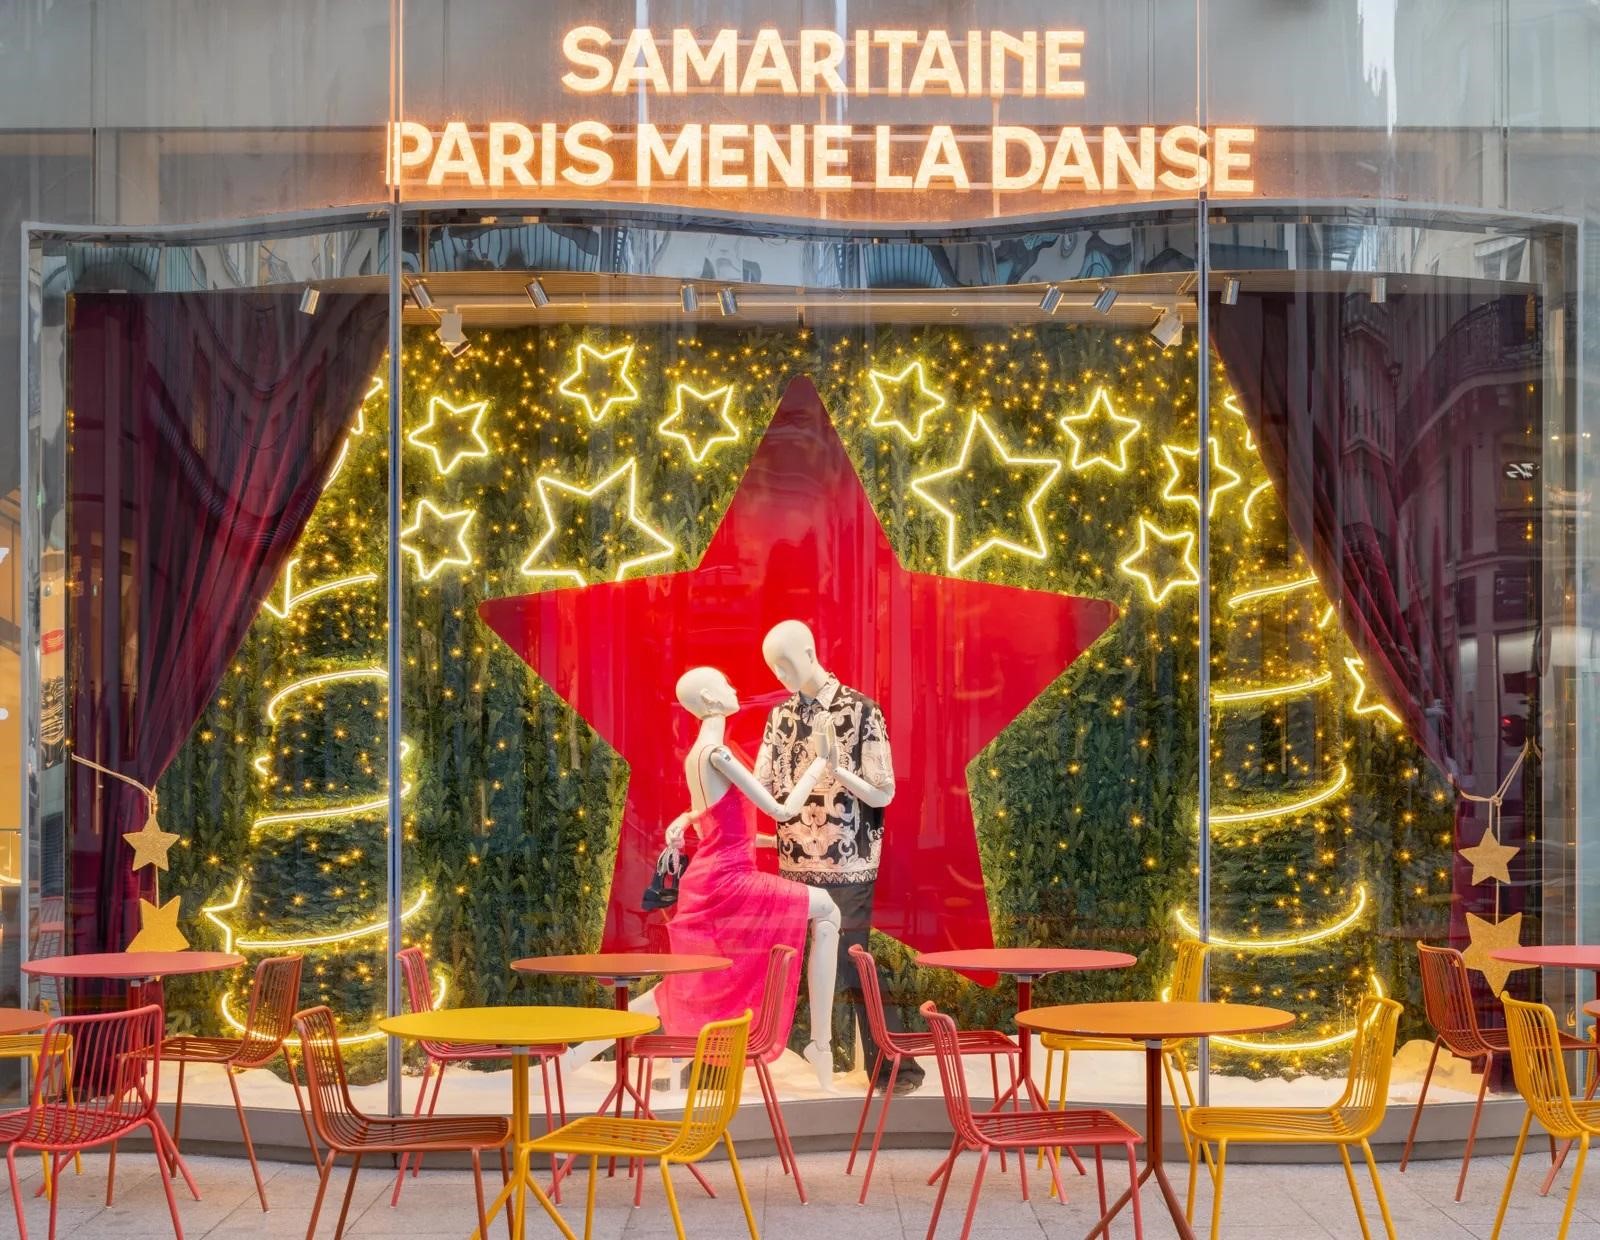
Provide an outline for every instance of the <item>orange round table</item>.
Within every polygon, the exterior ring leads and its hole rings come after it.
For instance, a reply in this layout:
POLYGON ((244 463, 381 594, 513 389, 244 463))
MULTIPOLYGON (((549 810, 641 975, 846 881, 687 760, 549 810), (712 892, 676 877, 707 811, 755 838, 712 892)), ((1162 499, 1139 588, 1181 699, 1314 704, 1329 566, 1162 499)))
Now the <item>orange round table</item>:
POLYGON ((49 1024, 50 1018, 40 1011, 16 1008, 0 1008, 0 1036, 22 1035, 37 1032, 43 1029, 49 1024))
MULTIPOLYGON (((1095 1038, 1121 1038, 1144 1043, 1146 1061, 1145 1086, 1146 1098, 1145 1165, 1138 1183, 1155 1176, 1180 1238, 1195 1240, 1195 1234, 1185 1218, 1184 1205, 1166 1177, 1162 1156, 1162 1051, 1166 1040, 1202 1039, 1210 1036, 1266 1032, 1284 1028, 1295 1022, 1294 1014, 1269 1007, 1215 1002, 1132 1001, 1063 1005, 1018 1012, 1017 1024, 1036 1031, 1095 1038)), ((1112 1205, 1085 1239, 1108 1234, 1113 1217, 1131 1200, 1131 1188, 1112 1205)))

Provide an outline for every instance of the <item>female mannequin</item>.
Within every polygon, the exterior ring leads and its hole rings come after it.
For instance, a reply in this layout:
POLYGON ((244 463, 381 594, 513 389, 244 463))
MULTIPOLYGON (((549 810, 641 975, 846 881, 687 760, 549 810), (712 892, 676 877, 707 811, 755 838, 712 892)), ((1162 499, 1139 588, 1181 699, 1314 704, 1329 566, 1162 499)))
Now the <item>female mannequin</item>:
MULTIPOLYGON (((677 844, 691 825, 701 838, 699 851, 684 875, 668 931, 674 952, 718 954, 733 960, 731 969, 714 973, 674 975, 630 1003, 630 1009, 660 1014, 667 1034, 696 1034, 704 1023, 758 1008, 770 947, 786 942, 803 949, 807 924, 812 931, 807 967, 812 1039, 803 1052, 823 1090, 832 1089, 831 1031, 840 913, 828 892, 761 872, 755 866, 756 833, 750 806, 782 822, 797 817, 818 780, 833 766, 837 745, 826 729, 818 736, 816 756, 788 797, 778 802, 724 744, 727 718, 740 708, 735 692, 722 672, 705 666, 686 672, 677 683, 677 701, 702 723, 684 765, 692 810, 668 826, 668 842, 677 844)), ((588 1044, 569 1052, 571 1067, 588 1061, 604 1044, 588 1044)))

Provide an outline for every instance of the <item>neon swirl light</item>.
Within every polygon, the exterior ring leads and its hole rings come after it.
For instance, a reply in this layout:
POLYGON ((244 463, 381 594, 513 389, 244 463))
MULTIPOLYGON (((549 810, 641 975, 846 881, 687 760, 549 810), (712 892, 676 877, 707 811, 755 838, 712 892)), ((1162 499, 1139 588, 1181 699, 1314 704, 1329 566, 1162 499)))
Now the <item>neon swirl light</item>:
POLYGON ((271 722, 277 722, 277 709, 285 699, 306 689, 328 684, 364 680, 375 680, 387 683, 387 670, 380 667, 369 667, 343 670, 318 674, 293 682, 270 699, 265 709, 267 719, 271 722))
POLYGON ((1269 685, 1250 690, 1220 690, 1211 692, 1213 704, 1228 705, 1294 696, 1310 692, 1331 682, 1333 675, 1331 671, 1326 671, 1302 680, 1269 685))
POLYGON ((1348 768, 1341 762, 1333 779, 1322 788, 1298 800, 1260 809, 1244 810, 1210 815, 1210 822, 1213 826, 1245 823, 1294 816, 1318 805, 1337 795, 1348 782, 1348 768))
POLYGON ((1231 597, 1227 600, 1229 607, 1235 607, 1264 598, 1290 593, 1319 585, 1319 580, 1314 574, 1303 578, 1245 591, 1231 597))
MULTIPOLYGON (((1344 1031, 1318 1039, 1282 1042, 1260 1042, 1244 1039, 1214 1035, 1210 1039, 1213 1045, 1223 1045, 1233 1049, 1268 1054, 1292 1054, 1328 1049, 1353 1041, 1359 1029, 1354 1025, 1344 1031)), ((1371 990, 1379 997, 1386 997, 1386 991, 1380 979, 1374 974, 1369 977, 1371 990)))
MULTIPOLYGON (((1353 905, 1338 921, 1308 932, 1273 938, 1236 939, 1213 934, 1207 940, 1212 946, 1244 951, 1267 952, 1296 950, 1343 934, 1359 921, 1367 906, 1368 894, 1364 884, 1358 884, 1353 905)), ((1174 918, 1183 931, 1192 938, 1200 938, 1198 927, 1181 908, 1174 911, 1174 918)))

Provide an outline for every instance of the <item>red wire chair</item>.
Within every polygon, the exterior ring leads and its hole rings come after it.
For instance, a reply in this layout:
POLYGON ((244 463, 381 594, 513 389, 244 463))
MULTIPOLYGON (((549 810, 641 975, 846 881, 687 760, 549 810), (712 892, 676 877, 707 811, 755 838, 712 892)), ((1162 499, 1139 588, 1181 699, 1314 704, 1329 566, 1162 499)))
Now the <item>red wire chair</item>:
MULTIPOLYGON (((790 981, 798 954, 792 946, 775 945, 770 949, 761 1005, 746 1046, 746 1063, 755 1070, 783 1171, 792 1175, 801 1204, 807 1200, 791 1141, 767 1063, 783 1049, 778 1037, 785 1024, 784 1012, 793 991, 790 981)), ((694 1058, 698 1037, 654 1034, 633 1038, 630 1047, 639 1064, 638 1089, 644 1097, 644 1108, 636 1108, 636 1117, 649 1109, 651 1070, 655 1058, 694 1058)), ((643 1175, 636 1184, 635 1205, 640 1203, 643 1175)))
POLYGON ((342 1238, 362 1158, 372 1154, 421 1154, 426 1151, 467 1152, 473 1167, 479 1237, 486 1240, 488 1233, 482 1175, 482 1151, 499 1150, 503 1180, 509 1177, 507 1146, 511 1136, 510 1120, 502 1117, 465 1115, 394 1117, 368 1115, 358 1110, 351 1099, 332 1012, 325 1005, 297 1012, 292 1020, 300 1041, 314 1131, 330 1152, 320 1167, 319 1183, 306 1235, 313 1239, 329 1181, 339 1155, 348 1153, 353 1161, 336 1228, 335 1240, 342 1238))
POLYGON ((59 1172, 68 1160, 86 1148, 113 1143, 146 1128, 157 1151, 156 1161, 177 1240, 184 1236, 154 1110, 156 1106, 163 1013, 159 1006, 150 1005, 121 1012, 56 1018, 44 1030, 40 1061, 28 1107, 0 1115, 0 1142, 4 1142, 19 1240, 28 1240, 16 1161, 19 1150, 44 1152, 53 1162, 54 1191, 49 1195, 49 1238, 56 1237, 57 1207, 64 1185, 59 1172))
MULTIPOLYGON (((1101 1214, 1107 1207, 1102 1147, 1121 1146, 1126 1153, 1132 1189, 1131 1202, 1136 1240, 1143 1240, 1136 1145, 1142 1140, 1139 1133, 1107 1111, 1087 1109, 973 1112, 961 1059, 964 1053, 955 1021, 927 1001, 920 1009, 928 1024, 941 1075, 946 1107, 955 1135, 944 1168, 926 1239, 933 1240, 953 1168, 960 1153, 969 1149, 981 1151, 961 1236, 966 1240, 970 1234, 990 1151, 1013 1149, 1024 1162, 1026 1148, 1038 1147, 1061 1149, 1077 1145, 1094 1147, 1101 1214)), ((1049 1160, 1057 1198, 1065 1204, 1056 1158, 1049 1160)))
MULTIPOLYGON (((934 1055, 935 1048, 931 1034, 892 1032, 888 1029, 878 978, 877 963, 868 950, 860 945, 852 945, 849 950, 858 971, 870 1032, 879 1049, 869 1080, 875 1083, 887 1056, 890 1072, 858 1200, 862 1205, 866 1201, 876 1157, 881 1143, 900 1065, 906 1057, 934 1055)), ((956 1033, 960 1056, 980 1055, 989 1057, 995 1097, 1001 1097, 998 1074, 999 1057, 1007 1057, 1010 1083, 1015 1083, 1019 1048, 1015 1041, 1001 1032, 986 1030, 964 1030, 956 1033)), ((845 1173, 852 1174, 871 1104, 874 1090, 869 1083, 845 1173)))
MULTIPOLYGON (((448 1044, 422 1039, 419 1044, 425 1055, 424 1071, 413 1115, 422 1116, 426 1099, 426 1116, 434 1116, 446 1064, 491 1059, 510 1059, 518 1052, 508 1048, 484 1044, 448 1044), (431 1099, 428 1088, 431 1076, 433 1087, 431 1099)), ((526 1047, 526 1053, 538 1060, 542 1076, 547 1132, 566 1123, 564 1093, 560 1063, 561 1045, 526 1047), (550 1069, 553 1062, 554 1068, 559 1126, 555 1121, 551 1110, 550 1069)), ((410 1012, 428 1012, 434 1009, 432 984, 425 955, 420 947, 413 946, 397 952, 396 959, 401 966, 410 1012)), ((398 1204, 410 1156, 401 1158, 391 1198, 391 1206, 398 1204)), ((423 1157, 419 1154, 410 1166, 413 1179, 420 1171, 423 1157)), ((560 1200, 559 1178, 554 1185, 555 1199, 560 1200)))
POLYGON ((165 1038, 160 1048, 163 1059, 179 1064, 172 1130, 174 1150, 180 1142, 186 1065, 192 1062, 222 1066, 231 1090, 241 1132, 263 1212, 269 1208, 235 1074, 264 1066, 280 1054, 283 1058, 314 1159, 321 1161, 294 1067, 285 1040, 292 1032, 292 1021, 298 1002, 303 960, 300 956, 268 957, 258 964, 252 983, 243 1037, 197 1037, 182 1035, 165 1038))
MULTIPOLYGON (((1425 1011, 1436 1034, 1428 1068, 1419 1094, 1399 1168, 1404 1173, 1411 1154, 1427 1090, 1441 1049, 1470 1062, 1476 1072, 1481 1064, 1480 1087, 1468 1132, 1454 1200, 1461 1201, 1487 1087, 1497 1058, 1510 1056, 1509 1034, 1503 1029, 1484 1030, 1480 1027, 1465 962, 1458 951, 1417 942, 1425 1011)), ((1595 1051, 1595 1043, 1561 1034, 1562 1051, 1595 1051)), ((1552 1159, 1556 1150, 1552 1137, 1552 1159)))

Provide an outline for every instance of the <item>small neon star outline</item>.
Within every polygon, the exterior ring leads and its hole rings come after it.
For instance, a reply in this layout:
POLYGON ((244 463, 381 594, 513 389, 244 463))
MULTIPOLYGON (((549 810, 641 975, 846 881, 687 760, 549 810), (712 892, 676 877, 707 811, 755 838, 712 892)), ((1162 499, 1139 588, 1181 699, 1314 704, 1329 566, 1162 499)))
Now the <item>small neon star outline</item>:
POLYGON ((557 390, 562 394, 581 403, 590 422, 596 424, 602 422, 614 406, 632 403, 639 399, 639 390, 628 373, 634 347, 631 343, 603 351, 586 342, 580 342, 576 347, 574 369, 561 382, 557 390), (597 409, 589 375, 590 361, 601 364, 608 373, 608 381, 597 409))
POLYGON ((471 567, 472 553, 467 541, 467 532, 476 514, 471 508, 449 512, 442 511, 426 498, 418 502, 413 522, 401 531, 401 549, 414 558, 420 580, 431 580, 449 565, 471 567), (427 560, 428 550, 447 549, 430 565, 427 560))
MULTIPOLYGON (((1138 419, 1116 412, 1105 386, 1096 389, 1087 408, 1079 414, 1062 416, 1058 424, 1071 443, 1070 467, 1075 472, 1084 473, 1097 466, 1102 466, 1116 473, 1126 472, 1128 465, 1127 452, 1129 443, 1143 430, 1143 424, 1138 419), (1116 427, 1126 427, 1122 431, 1109 434, 1109 441, 1096 444, 1093 451, 1086 450, 1086 434, 1095 423, 1105 423, 1108 432, 1115 432, 1116 427)), ((1107 432, 1102 432, 1102 438, 1107 437, 1107 432)))
POLYGON ((523 562, 520 571, 525 575, 537 578, 556 577, 570 580, 580 587, 590 583, 582 569, 570 567, 540 568, 537 563, 560 529, 552 502, 552 492, 556 492, 574 501, 591 501, 620 484, 625 488, 625 520, 657 549, 625 560, 617 567, 611 579, 619 582, 631 571, 676 555, 677 548, 670 540, 642 519, 637 510, 637 473, 635 460, 629 460, 588 489, 552 476, 541 476, 535 480, 536 492, 545 516, 546 529, 523 562))
POLYGON ((1140 517, 1138 543, 1134 551, 1118 564, 1123 572, 1141 582, 1151 602, 1159 606, 1173 590, 1186 587, 1199 588, 1199 577, 1195 554, 1195 535, 1189 531, 1167 532, 1145 518, 1140 517), (1155 573, 1148 567, 1136 567, 1152 550, 1151 539, 1159 543, 1180 547, 1179 563, 1183 572, 1169 577, 1157 589, 1155 573))
POLYGON ((951 466, 913 480, 910 485, 915 494, 945 518, 947 567, 955 573, 992 549, 1001 548, 1037 560, 1046 558, 1048 549, 1037 511, 1038 504, 1061 471, 1061 462, 1054 458, 1031 458, 1012 455, 984 416, 974 412, 970 417, 957 461, 951 466), (960 519, 956 510, 929 489, 946 479, 958 478, 968 473, 970 460, 980 429, 991 457, 1009 469, 1014 476, 1025 470, 1042 471, 1043 476, 1023 505, 1032 533, 1032 542, 1025 544, 994 533, 958 557, 957 552, 960 519))
POLYGON ((432 457, 436 471, 442 477, 448 477, 464 460, 489 457, 491 448, 481 433, 481 427, 488 408, 488 400, 471 401, 458 407, 439 395, 430 398, 427 421, 407 434, 406 441, 428 452, 432 457), (432 441, 442 426, 465 423, 465 432, 447 462, 440 446, 432 441))
POLYGON ((928 419, 946 407, 946 398, 928 386, 923 362, 917 360, 910 363, 897 373, 869 369, 868 380, 875 397, 869 420, 870 427, 897 430, 914 444, 921 441, 928 419), (909 425, 898 415, 890 412, 890 394, 885 385, 895 393, 895 405, 911 415, 914 421, 909 425), (914 376, 916 387, 907 394, 902 390, 914 376), (921 404, 914 403, 919 396, 921 404))
POLYGON ((699 465, 714 447, 720 444, 738 442, 741 430, 731 417, 730 408, 734 387, 730 382, 709 391, 702 391, 687 383, 678 383, 675 389, 673 411, 657 425, 658 434, 681 441, 693 462, 699 465), (686 397, 694 404, 693 415, 687 406, 686 397), (696 436, 701 436, 697 448, 696 436))
MULTIPOLYGON (((1162 497, 1171 502, 1191 504, 1198 513, 1200 507, 1198 492, 1198 466, 1200 453, 1198 445, 1192 449, 1164 443, 1161 447, 1171 474, 1161 493, 1162 497), (1187 490, 1179 489, 1180 485, 1188 483, 1185 474, 1191 467, 1194 473, 1194 486, 1187 490), (1188 459, 1189 467, 1180 464, 1179 457, 1188 459)), ((1242 484, 1242 475, 1222 461, 1218 440, 1210 436, 1211 482, 1207 516, 1215 516, 1218 499, 1224 493, 1242 484), (1227 480, 1218 484, 1218 476, 1226 476, 1227 480)))
POLYGON ((1343 662, 1355 683, 1356 691, 1351 703, 1352 712, 1358 715, 1381 714, 1397 725, 1401 722, 1400 716, 1380 700, 1368 702, 1365 699, 1369 688, 1363 674, 1364 660, 1358 657, 1346 656, 1343 662))

